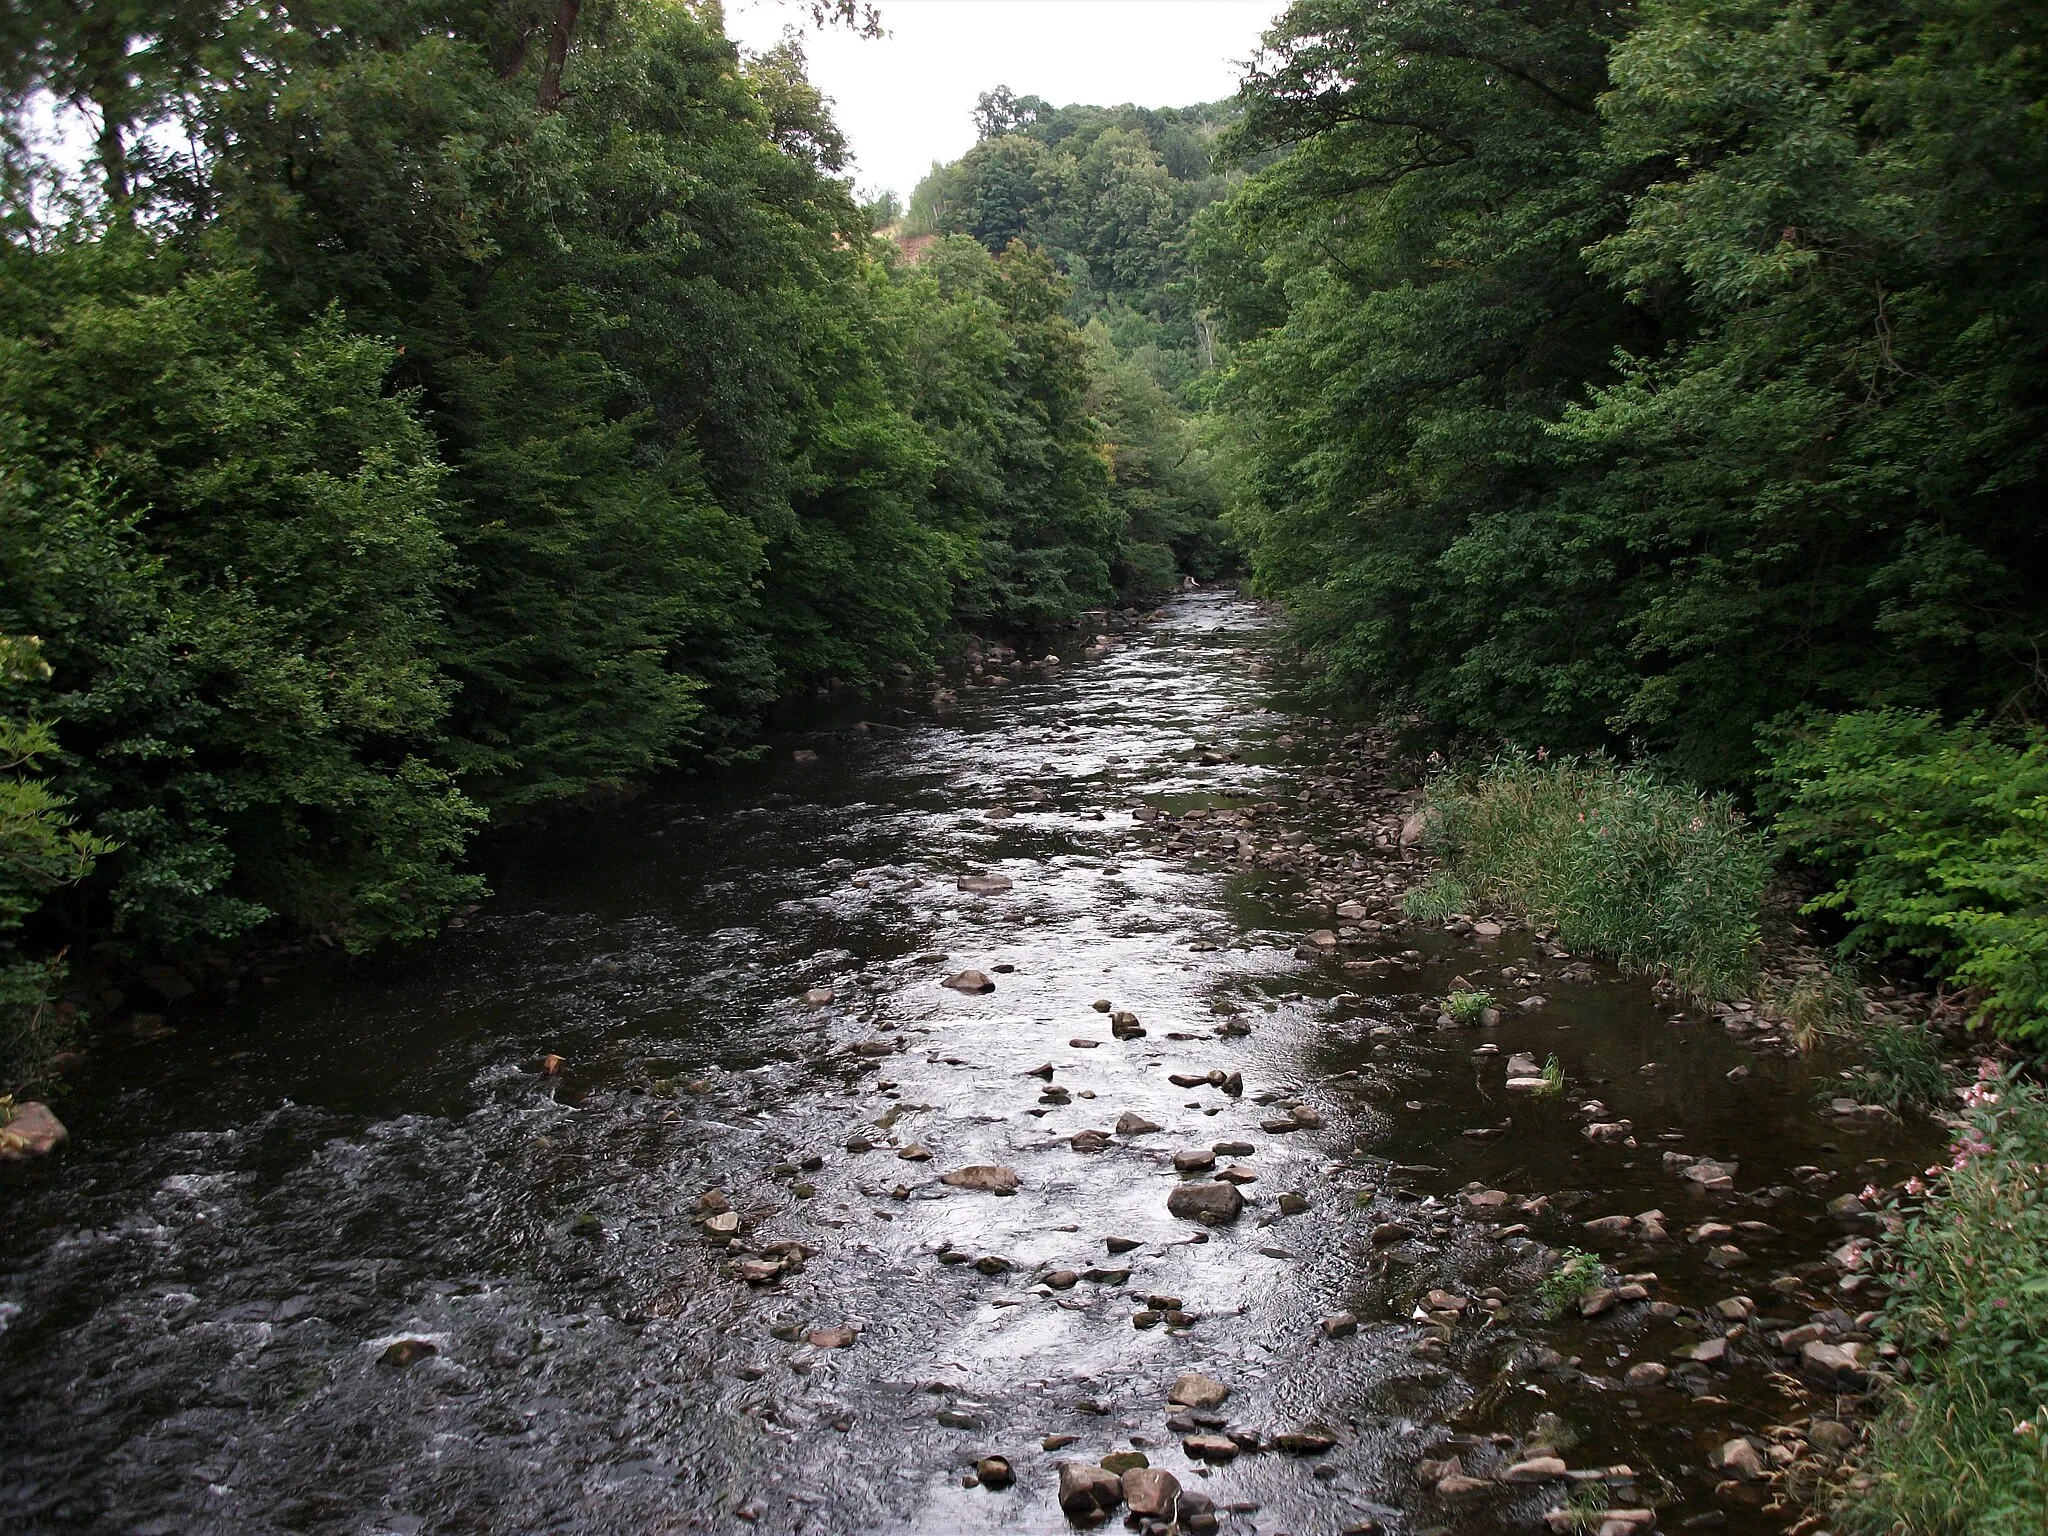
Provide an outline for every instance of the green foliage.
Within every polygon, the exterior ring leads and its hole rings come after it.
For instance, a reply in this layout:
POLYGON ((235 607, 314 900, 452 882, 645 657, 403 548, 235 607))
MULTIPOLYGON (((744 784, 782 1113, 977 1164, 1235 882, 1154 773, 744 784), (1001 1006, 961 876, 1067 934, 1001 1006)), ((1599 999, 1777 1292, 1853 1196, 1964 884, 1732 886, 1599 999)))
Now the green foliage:
POLYGON ((1504 905, 1556 926, 1566 946, 1607 954, 1629 968, 1667 970, 1681 989, 1706 999, 1739 995, 1754 975, 1758 940, 1757 915, 1769 867, 1767 845, 1725 797, 1707 797, 1640 767, 1619 767, 1599 759, 1541 761, 1527 754, 1505 751, 1476 779, 1445 773, 1429 785, 1426 805, 1447 873, 1485 905, 1504 905))
POLYGON ((1928 713, 1866 710, 1775 733, 1766 802, 1778 807, 1777 834, 1783 847, 1837 877, 1835 886, 1811 906, 1841 912, 1852 925, 1844 949, 1909 955, 1978 994, 1978 1017, 2013 1037, 2040 1038, 2048 1028, 2048 742, 2041 730, 2001 732, 1975 725, 1945 727, 1928 713))
POLYGON ((1478 990, 1455 990, 1448 994, 1443 1003, 1444 1009, 1457 1024, 1469 1026, 1478 1023, 1483 1014, 1494 1006, 1494 1000, 1489 992, 1478 990))
MULTIPOLYGON (((321 927, 352 947, 425 934, 481 886, 461 863, 479 825, 739 751, 772 700, 831 681, 869 688, 932 663, 960 622, 1001 629, 1060 623, 1158 575, 1161 549, 1204 558, 1199 456, 1135 380, 1090 387, 1089 356, 1052 263, 1027 248, 947 256, 926 276, 870 234, 894 209, 854 203, 841 138, 794 42, 742 59, 711 9, 677 0, 626 0, 545 17, 531 4, 312 0, 290 7, 29 4, 8 13, 0 91, 0 634, 39 636, 56 676, 17 679, 0 738, 10 868, 0 881, 12 1020, 46 991, 45 961, 82 941, 132 955, 214 947, 270 923, 321 927), (92 159, 77 175, 35 156, 20 126, 52 99, 92 121, 92 159), (1119 501, 1098 409, 1129 448, 1119 501)), ((816 16, 867 25, 854 0, 818 0, 816 16)))
POLYGON ((1881 1251, 1894 1285, 1879 1326, 1907 1363, 1872 1431, 1862 1479, 1831 1514, 1839 1529, 1871 1536, 1906 1530, 1936 1536, 2020 1536, 2048 1526, 2048 1242, 2048 1105, 2037 1086, 1993 1072, 1972 1088, 1949 1168, 1930 1170, 1932 1186, 1881 1251))
POLYGON ((1108 600, 1121 523, 1107 496, 1108 477, 1097 427, 1087 411, 1087 378, 1081 337, 1061 311, 1062 287, 1047 258, 1019 243, 993 257, 965 236, 942 239, 898 279, 909 330, 908 367, 913 383, 912 411, 938 450, 932 473, 931 510, 954 538, 958 617, 970 626, 1004 631, 1060 623, 1108 600))
POLYGON ((1603 1261, 1596 1255, 1576 1248, 1567 1248, 1560 1254, 1557 1266, 1545 1277, 1538 1290, 1538 1300, 1547 1317, 1555 1319, 1571 1309, 1587 1294, 1601 1286, 1605 1273, 1603 1261))
MULTIPOLYGON (((16 695, 31 685, 47 682, 53 670, 42 656, 38 637, 0 634, 0 1086, 33 1083, 66 1033, 53 1006, 53 993, 64 972, 60 961, 23 958, 17 944, 20 928, 52 891, 87 878, 97 860, 115 851, 117 844, 79 828, 37 767, 56 751, 55 736, 47 724, 17 709, 16 695)), ((4 1124, 11 1099, 0 1100, 0 1124, 4 1124)))
POLYGON ((1271 160, 1196 228, 1210 295, 1239 344, 1220 394, 1245 461, 1235 519, 1263 588, 1284 600, 1333 689, 1421 715, 1446 737, 1652 753, 1699 783, 1739 786, 1757 766, 1755 726, 1799 707, 2037 711, 2048 606, 2040 500, 2048 357, 2035 342, 2048 315, 2048 119, 2041 111, 2048 11, 2010 1, 1660 0, 1590 9, 1535 0, 1300 0, 1283 17, 1244 92, 1245 118, 1225 153, 1271 160))
POLYGON ((1538 1096, 1551 1097, 1561 1094, 1565 1085, 1565 1078, 1560 1059, 1554 1054, 1550 1054, 1547 1058, 1540 1076, 1541 1088, 1537 1090, 1538 1096))

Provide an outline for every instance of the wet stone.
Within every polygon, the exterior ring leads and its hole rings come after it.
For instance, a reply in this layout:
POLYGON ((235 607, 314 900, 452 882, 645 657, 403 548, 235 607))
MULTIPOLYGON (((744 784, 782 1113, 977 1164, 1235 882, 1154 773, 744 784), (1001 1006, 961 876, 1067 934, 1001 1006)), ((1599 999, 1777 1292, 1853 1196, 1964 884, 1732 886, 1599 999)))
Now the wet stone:
POLYGON ((1130 1137, 1159 1132, 1162 1128, 1158 1124, 1133 1111, 1125 1111, 1118 1119, 1115 1125, 1115 1132, 1118 1136, 1130 1137))
POLYGON ((1184 1183, 1177 1186, 1169 1193, 1167 1204, 1169 1213, 1175 1217, 1210 1225, 1224 1225, 1235 1221, 1243 1210, 1243 1196, 1233 1184, 1218 1180, 1184 1183))
POLYGON ((1178 1478, 1166 1469, 1140 1465, 1121 1472, 1124 1501, 1132 1515, 1162 1518, 1187 1511, 1179 1507, 1182 1501, 1181 1487, 1178 1478))
POLYGON ((1107 1519, 1123 1502, 1121 1477, 1100 1467, 1076 1462, 1061 1462, 1059 1466, 1058 1503, 1070 1520, 1078 1524, 1097 1524, 1107 1519))
POLYGON ((942 1175, 941 1182, 952 1187, 1001 1195, 1014 1195, 1020 1187, 1019 1175, 1012 1169, 999 1165, 970 1165, 952 1170, 942 1175))
POLYGON ((1216 1379, 1199 1373, 1187 1373, 1178 1378, 1168 1392, 1168 1403, 1194 1410, 1212 1410, 1220 1406, 1230 1395, 1229 1387, 1216 1379))
POLYGON ((996 990, 994 981, 982 971, 969 969, 960 971, 945 978, 941 986, 969 995, 985 995, 996 990))

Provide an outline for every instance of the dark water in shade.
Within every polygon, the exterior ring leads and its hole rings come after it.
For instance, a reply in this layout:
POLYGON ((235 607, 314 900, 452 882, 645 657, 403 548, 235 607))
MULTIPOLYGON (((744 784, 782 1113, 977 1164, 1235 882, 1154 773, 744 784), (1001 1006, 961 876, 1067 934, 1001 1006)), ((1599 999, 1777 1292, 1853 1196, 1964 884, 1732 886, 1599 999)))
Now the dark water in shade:
POLYGON ((821 764, 778 763, 535 834, 501 855, 496 897, 464 932, 395 959, 288 978, 262 1000, 102 1058, 61 1107, 75 1141, 56 1161, 0 1175, 0 1528, 12 1533, 502 1532, 1003 1531, 1061 1530, 1048 1433, 1090 1459, 1133 1444, 1237 1512, 1223 1529, 1325 1536, 1370 1515, 1394 1531, 1535 1529, 1555 1487, 1449 1508, 1417 1490, 1411 1465, 1451 1434, 1524 1436, 1545 1412, 1565 1424, 1574 1468, 1628 1462, 1667 1529, 1719 1509, 1733 1532, 1781 1530, 1787 1519, 1715 1502, 1705 1451, 1785 1413, 1766 1348, 1746 1341, 1708 1394, 1622 1392, 1613 1378, 1702 1337, 1635 1307, 1553 1328, 1525 1315, 1542 1253, 1452 1218, 1467 1181, 1553 1198, 1531 1239, 1596 1247, 1694 1309, 1741 1291, 1793 1321, 1830 1296, 1779 1302, 1766 1282, 1846 1236, 1825 1199, 1926 1159, 1924 1130, 1843 1127, 1815 1111, 1816 1064, 1751 1054, 1708 1019, 1677 1024, 1638 981, 1546 982, 1549 1007, 1487 1031, 1436 1031, 1417 1010, 1460 969, 1482 981, 1530 954, 1523 934, 1483 947, 1417 929, 1385 942, 1425 961, 1368 983, 1293 952, 1328 917, 1291 904, 1298 881, 1150 855, 1129 806, 1280 800, 1312 828, 1321 736, 1292 751, 1252 661, 1266 642, 1258 609, 1222 594, 1191 597, 1109 655, 979 691, 937 723, 820 739, 821 764), (1233 1428, 1327 1427, 1339 1444, 1320 1459, 1261 1452, 1200 1475, 1165 1424, 1167 1386, 1186 1369, 1226 1381, 1233 1428), (1239 1137, 1254 1144, 1252 1205, 1203 1244, 1165 1211, 1173 1149, 1239 1137), (796 1239, 814 1251, 802 1274, 750 1291, 696 1224, 699 1195, 725 1192, 754 1244, 796 1239), (1505 1291, 1506 1318, 1458 1325, 1440 1362, 1415 1358, 1414 1297, 1432 1286, 1505 1291), (1573 1082, 1565 1103, 1506 1103, 1500 1063, 1516 1049, 1558 1054, 1573 1082), (1684 1230, 1704 1218, 1771 1222, 1734 1273, 1711 1270, 1684 1230), (1738 1198, 1693 1195, 1659 1160, 1664 1145, 1741 1160, 1738 1198), (1645 1250, 1587 1239, 1587 1216, 1663 1208, 1673 1241, 1645 1250), (1166 1129, 1087 1157, 1065 1139, 1129 1109, 1166 1129), (1635 1123, 1638 1147, 1590 1145, 1573 1105, 1592 1093, 1635 1123), (1322 1112, 1322 1129, 1264 1134, 1257 1095, 1281 1087, 1322 1112), (942 1187, 939 1172, 979 1162, 1018 1170, 1014 1199, 942 1187), (1198 1324, 1137 1330, 1130 1317, 1146 1293, 1179 1296, 1198 1324), (1007 965, 992 996, 961 997, 936 985, 950 969, 1007 965), (1044 1272, 1114 1265, 1130 1282, 1045 1290, 1044 1272), (1215 1067, 1244 1073, 1242 1100, 1166 1080, 1215 1067), (1015 1463, 1010 1491, 961 1486, 977 1455, 1015 1463), (1009 896, 963 895, 955 877, 985 868, 1015 879, 1009 896), (1147 1037, 1113 1041, 1096 997, 1138 1013, 1147 1037), (844 1322, 861 1331, 851 1349, 813 1349, 800 1332, 844 1322), (1541 1344, 1578 1358, 1585 1377, 1519 1365, 1541 1344), (1346 1306, 1363 1320, 1356 1337, 1326 1342, 1316 1320, 1346 1306), (1077 1096, 1038 1117, 1041 1061, 1077 1096), (938 1259, 945 1244, 1013 1266, 996 1276, 938 1259), (1376 1249, 1371 1229, 1399 1215, 1420 1238, 1376 1249), (382 1360, 400 1337, 437 1346, 407 1369, 382 1360), (930 1148, 929 1163, 896 1159, 889 1138, 930 1148), (555 1081, 534 1070, 547 1051, 571 1064, 555 1081), (879 1063, 852 1046, 900 1041, 879 1063), (1106 1234, 1141 1244, 1111 1261, 1106 1234))

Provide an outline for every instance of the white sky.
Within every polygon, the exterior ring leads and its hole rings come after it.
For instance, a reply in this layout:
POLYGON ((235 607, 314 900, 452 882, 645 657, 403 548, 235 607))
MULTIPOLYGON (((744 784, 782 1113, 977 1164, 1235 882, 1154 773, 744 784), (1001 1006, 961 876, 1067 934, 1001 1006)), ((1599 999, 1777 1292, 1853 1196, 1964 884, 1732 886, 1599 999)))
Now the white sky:
MULTIPOLYGON (((1263 32, 1285 8, 1284 0, 876 0, 888 35, 872 42, 838 30, 804 35, 812 80, 834 101, 835 116, 856 158, 856 184, 864 191, 892 189, 905 200, 934 160, 954 160, 975 143, 971 114, 981 93, 1000 85, 1059 104, 1179 106, 1231 96, 1263 32)), ((724 0, 729 35, 748 49, 768 48, 803 12, 792 0, 724 0)))

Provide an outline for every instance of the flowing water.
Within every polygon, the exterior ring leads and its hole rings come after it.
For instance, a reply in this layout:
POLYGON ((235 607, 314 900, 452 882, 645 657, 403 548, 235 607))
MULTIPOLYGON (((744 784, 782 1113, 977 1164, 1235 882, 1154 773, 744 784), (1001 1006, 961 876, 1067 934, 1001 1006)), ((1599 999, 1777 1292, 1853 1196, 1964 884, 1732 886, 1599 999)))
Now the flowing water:
POLYGON ((1234 596, 1200 594, 1106 654, 1028 673, 905 728, 817 734, 818 763, 775 762, 521 836, 495 853, 494 898, 461 932, 397 958, 301 971, 233 1010, 186 1015, 173 1035, 102 1052, 59 1107, 75 1139, 56 1159, 0 1178, 0 1529, 23 1532, 1044 1531, 1064 1529, 1053 1463, 1136 1447, 1218 1501, 1226 1532, 1531 1528, 1565 1491, 1549 1483, 1447 1504, 1417 1486, 1414 1461, 1456 1452, 1482 1473, 1540 1442, 1580 1469, 1632 1468, 1582 1499, 1659 1504, 1664 1529, 1783 1530, 1788 1518, 1714 1492, 1706 1451, 1787 1412, 1756 1323, 1723 1369, 1633 1393, 1618 1378, 1726 1326, 1702 1309, 1739 1291, 1792 1322, 1837 1299, 1824 1254, 1852 1231, 1825 1200, 1925 1157, 1927 1135, 1818 1114, 1812 1063, 1756 1053, 1623 977, 1544 982, 1550 1005, 1484 1031, 1439 1029, 1427 1004, 1457 972, 1556 974, 1518 930, 1485 946, 1420 927, 1383 937, 1394 966, 1366 975, 1296 952, 1329 915, 1295 901, 1302 882, 1226 859, 1165 858, 1131 807, 1265 804, 1314 834, 1335 737, 1280 712, 1255 663, 1267 641, 1260 610, 1234 596), (1587 1245, 1689 1310, 1660 1319, 1642 1302, 1553 1326, 1530 1312, 1548 1248, 1587 1245), (1173 1150, 1249 1142, 1243 1217, 1212 1231, 1168 1215, 1173 1150), (1323 1455, 1250 1450, 1214 1467, 1182 1453, 1189 1428, 1326 1432, 1323 1455), (1551 1200, 1517 1237, 1465 1218, 1460 1195, 1473 1184, 1551 1200), (1572 1084, 1561 1100, 1507 1101, 1501 1059, 1557 1054, 1572 1084), (1664 1147, 1740 1160, 1737 1195, 1702 1195, 1663 1165, 1664 1147), (1168 1387, 1192 1370, 1232 1388, 1211 1424, 1169 1423, 1168 1387), (1662 1208, 1669 1242, 1594 1241, 1584 1219, 1662 1208), (1704 1219, 1745 1222, 1736 1269, 1717 1269, 1685 1231, 1704 1219), (1635 1125, 1635 1145, 1590 1143, 1575 1105, 1589 1094, 1635 1125), (735 1278, 738 1258, 798 1242, 809 1257, 767 1285, 735 1278), (1130 1110, 1164 1127, 1080 1153, 1068 1138, 1130 1110), (1507 1305, 1434 1320, 1415 1314, 1431 1287, 1479 1298, 1492 1286, 1507 1305), (1013 1197, 946 1186, 943 1171, 983 1163, 1017 1171, 1013 1197), (742 1217, 736 1249, 703 1230, 714 1190, 742 1217), (1265 1130, 1275 1098, 1319 1111, 1319 1128, 1265 1130), (967 966, 992 973, 994 992, 964 996, 938 983, 967 966), (1010 1458, 1013 1488, 971 1485, 985 1455, 1010 1458), (1117 1039, 1096 999, 1136 1013, 1146 1034, 1117 1039), (1803 1264, 1813 1292, 1781 1299, 1768 1279, 1803 1264), (1168 1077, 1241 1072, 1242 1097, 1168 1077), (961 892, 971 872, 1008 874, 1008 894, 961 892), (1318 1321, 1349 1308, 1362 1326, 1327 1339, 1318 1321))

